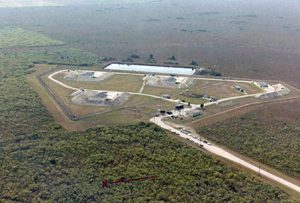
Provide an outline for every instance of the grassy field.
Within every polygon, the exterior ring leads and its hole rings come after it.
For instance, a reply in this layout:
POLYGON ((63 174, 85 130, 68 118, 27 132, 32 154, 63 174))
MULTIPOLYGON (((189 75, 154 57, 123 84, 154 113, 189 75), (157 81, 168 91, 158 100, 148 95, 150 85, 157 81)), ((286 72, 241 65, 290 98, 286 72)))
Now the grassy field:
POLYGON ((195 104, 201 104, 209 101, 202 99, 203 95, 212 96, 219 99, 230 97, 239 96, 245 95, 244 94, 234 89, 234 85, 239 85, 245 90, 247 94, 253 94, 262 92, 263 91, 254 85, 250 84, 219 81, 199 80, 195 79, 192 85, 188 88, 170 88, 156 87, 146 86, 144 89, 144 93, 160 96, 167 94, 171 96, 173 100, 174 99, 180 99, 195 104))
POLYGON ((102 112, 109 110, 109 108, 108 107, 90 106, 82 105, 78 105, 74 104, 71 100, 73 98, 71 95, 74 91, 67 89, 51 81, 46 76, 42 78, 46 83, 47 85, 58 98, 73 112, 73 114, 77 116, 78 117, 83 116, 87 114, 91 114, 95 113, 102 112))
POLYGON ((216 81, 195 80, 194 81, 193 85, 189 88, 189 93, 191 94, 200 95, 204 95, 213 96, 219 99, 224 98, 244 95, 244 94, 234 89, 234 86, 237 85, 241 86, 245 91, 248 94, 252 94, 262 92, 262 90, 255 86, 250 84, 234 82, 216 81))
MULTIPOLYGON (((147 98, 141 99, 141 103, 137 103, 132 101, 138 101, 136 98, 128 100, 125 105, 113 108, 104 107, 82 106, 73 104, 70 100, 70 95, 72 91, 66 89, 49 81, 45 75, 44 79, 52 89, 76 116, 84 116, 101 112, 103 113, 88 120, 74 123, 71 128, 64 124, 63 126, 67 129, 85 129, 89 127, 100 125, 106 125, 111 126, 137 123, 142 121, 147 122, 155 113, 159 109, 164 109, 169 110, 174 109, 174 104, 170 103, 164 105, 164 101, 158 101, 157 99, 147 98), (129 116, 126 118, 126 113, 129 116), (152 103, 155 99, 156 102, 152 103)), ((221 95, 224 97, 227 92, 229 96, 244 95, 241 93, 236 91, 233 86, 240 83, 220 81, 211 81, 195 80, 194 84, 189 88, 164 88, 148 86, 145 86, 143 93, 151 94, 161 96, 168 93, 174 99, 181 99, 196 104, 208 102, 200 97, 200 93, 203 88, 206 91, 210 90, 210 92, 221 95)), ((63 79, 63 74, 55 75, 55 78, 73 87, 80 87, 94 89, 102 89, 116 91, 127 91, 138 92, 142 84, 142 76, 138 76, 117 74, 103 81, 97 82, 80 82, 67 80, 63 79)), ((258 99, 256 98, 244 98, 246 99, 241 99, 222 103, 205 108, 204 112, 205 118, 233 109, 237 109, 241 106, 267 102, 267 100, 258 99)), ((185 118, 182 120, 171 120, 177 123, 195 126, 202 122, 202 118, 185 118)), ((240 84, 249 94, 257 93, 261 91, 260 89, 253 85, 249 84, 240 84)), ((37 65, 37 68, 43 68, 56 67, 58 66, 44 65, 37 65)), ((63 69, 72 69, 72 67, 64 66, 63 69)), ((296 94, 296 91, 291 94, 296 94)), ((92 69, 96 70, 94 66, 92 69)))
POLYGON ((143 83, 143 79, 142 81, 143 76, 129 75, 120 74, 115 74, 108 78, 102 81, 94 82, 84 82, 68 80, 64 79, 64 74, 60 74, 53 77, 57 79, 65 84, 69 85, 73 87, 79 87, 88 89, 103 90, 114 91, 129 92, 133 92, 138 93, 143 83))
POLYGON ((294 107, 299 106, 296 101, 291 103, 287 102, 280 104, 267 105, 264 107, 257 108, 254 112, 248 113, 238 118, 232 118, 228 120, 204 127, 198 128, 199 133, 213 141, 221 144, 225 146, 268 165, 298 179, 300 178, 300 151, 299 122, 290 116, 294 114, 291 109, 295 109, 294 107), (290 109, 285 108, 283 111, 284 105, 289 105, 290 109))
POLYGON ((161 109, 170 110, 174 108, 174 104, 169 102, 163 101, 159 99, 151 98, 143 96, 131 96, 127 102, 123 105, 121 107, 112 109, 112 111, 107 113, 89 118, 81 121, 87 123, 86 127, 89 126, 94 126, 90 124, 106 126, 112 126, 137 124, 140 122, 149 122, 149 119, 153 117, 157 111, 157 109, 161 109))
POLYGON ((76 105, 71 102, 71 97, 70 95, 72 91, 66 89, 49 81, 47 83, 53 91, 66 105, 75 115, 79 117, 84 116, 91 114, 104 112, 108 112, 98 116, 94 116, 87 120, 80 123, 87 123, 86 128, 91 127, 95 124, 94 126, 101 125, 110 126, 132 124, 136 124, 142 121, 147 123, 152 116, 157 112, 157 109, 170 109, 174 108, 174 104, 169 102, 164 101, 159 99, 155 99, 143 96, 132 96, 122 105, 118 107, 108 107, 86 106, 76 105))
POLYGON ((171 88, 161 87, 157 87, 146 85, 144 89, 143 93, 148 94, 159 96, 162 96, 166 94, 170 95, 172 97, 177 95, 181 93, 180 92, 184 91, 187 88, 171 88))
POLYGON ((23 29, 21 28, 7 27, 5 28, 0 29, 0 48, 7 48, 14 47, 12 48, 23 47, 32 47, 49 46, 53 46, 62 45, 65 43, 64 42, 57 40, 52 39, 42 34, 35 32, 23 29))
MULTIPOLYGON (((34 86, 40 86, 39 88, 36 88, 44 103, 55 118, 55 120, 68 130, 76 130, 80 129, 83 130, 91 127, 100 126, 110 126, 134 124, 141 122, 148 122, 151 117, 157 112, 157 109, 163 109, 170 110, 174 108, 174 104, 169 102, 144 96, 131 96, 122 106, 116 107, 108 107, 86 106, 77 105, 72 103, 70 95, 73 91, 62 87, 59 85, 54 83, 47 78, 50 73, 42 77, 42 78, 51 90, 76 117, 86 117, 88 118, 75 122, 71 122, 60 110, 55 101, 51 99, 51 97, 39 83, 36 77, 43 73, 54 69, 57 70, 57 65, 44 65, 40 64, 35 66, 36 71, 28 76, 29 79, 34 86)), ((129 78, 125 77, 121 79, 115 78, 114 85, 117 85, 122 88, 119 82, 125 79, 125 84, 129 78)), ((128 83, 127 87, 137 86, 136 84, 129 82, 128 83)), ((90 83, 90 85, 96 85, 99 89, 99 84, 94 84, 90 83)), ((140 78, 136 77, 135 79, 140 82, 140 78)), ((78 85, 76 81, 75 84, 69 84, 72 85, 78 85)), ((57 79, 61 78, 58 74, 57 79)), ((122 75, 114 75, 118 77, 122 75)), ((108 88, 112 88, 111 86, 107 86, 108 88)), ((108 81, 112 84, 113 81, 108 81)))
POLYGON ((207 101, 202 99, 200 96, 198 97, 185 96, 184 94, 180 94, 183 92, 190 89, 191 88, 167 88, 161 87, 145 86, 143 93, 150 94, 158 96, 169 95, 171 96, 171 99, 177 99, 184 100, 187 102, 189 102, 195 104, 199 104, 207 102, 207 101))

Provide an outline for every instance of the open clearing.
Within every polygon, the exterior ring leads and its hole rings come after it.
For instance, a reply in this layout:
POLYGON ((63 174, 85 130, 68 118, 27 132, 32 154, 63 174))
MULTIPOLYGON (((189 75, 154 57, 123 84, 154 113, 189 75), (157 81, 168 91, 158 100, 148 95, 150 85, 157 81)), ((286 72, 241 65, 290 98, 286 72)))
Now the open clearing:
POLYGON ((103 73, 107 75, 103 77, 105 78, 98 79, 93 76, 88 77, 91 79, 82 79, 81 81, 71 80, 67 78, 64 78, 70 73, 65 73, 59 74, 54 76, 54 78, 59 80, 68 85, 74 87, 86 89, 91 89, 106 90, 111 91, 132 92, 138 92, 140 89, 143 83, 143 76, 130 75, 118 74, 114 74, 110 73, 102 72, 103 73))
POLYGON ((219 78, 205 78, 194 76, 166 75, 142 73, 108 71, 102 70, 78 70, 72 69, 56 70, 43 75, 42 78, 53 93, 64 105, 64 108, 68 108, 72 115, 77 119, 81 119, 102 113, 107 113, 119 109, 131 107, 135 110, 135 115, 139 111, 135 104, 127 102, 133 96, 148 98, 149 101, 154 99, 161 102, 161 105, 153 105, 149 102, 145 101, 151 110, 152 115, 148 115, 150 119, 159 109, 163 112, 170 111, 169 115, 184 117, 177 121, 185 123, 193 122, 200 118, 218 113, 233 108, 247 104, 261 101, 263 99, 271 99, 290 94, 290 90, 283 85, 276 85, 264 83, 266 87, 261 87, 259 82, 255 82, 248 80, 238 80, 219 78), (188 109, 183 111, 180 109, 175 110, 175 105, 182 105, 182 109, 188 109), (168 103, 167 108, 163 108, 162 103, 168 103), (200 109, 200 103, 205 109, 200 109))
MULTIPOLYGON (((54 80, 63 81, 60 83, 55 83, 48 78, 52 70, 57 70, 57 66, 45 65, 36 65, 38 72, 34 74, 33 79, 41 78, 41 80, 45 82, 46 88, 50 88, 51 95, 55 97, 61 103, 60 107, 63 114, 66 109, 71 112, 72 118, 68 117, 72 120, 76 120, 75 123, 62 122, 67 124, 69 130, 71 126, 78 124, 77 128, 72 126, 71 129, 85 128, 97 125, 109 125, 132 124, 142 121, 146 122, 153 116, 158 109, 167 109, 171 110, 174 106, 171 102, 165 101, 158 98, 154 98, 142 95, 129 95, 123 92, 131 91, 138 92, 143 84, 143 75, 141 76, 118 74, 110 74, 110 76, 104 80, 96 82, 79 82, 67 79, 64 78, 66 72, 62 72, 52 76, 54 80), (76 85, 76 87, 68 88, 72 85, 76 85), (108 91, 101 91, 102 88, 108 91), (117 118, 118 113, 120 113, 119 117, 117 118), (118 98, 122 97, 121 100, 118 98)), ((85 72, 92 72, 90 71, 82 71, 85 72)))

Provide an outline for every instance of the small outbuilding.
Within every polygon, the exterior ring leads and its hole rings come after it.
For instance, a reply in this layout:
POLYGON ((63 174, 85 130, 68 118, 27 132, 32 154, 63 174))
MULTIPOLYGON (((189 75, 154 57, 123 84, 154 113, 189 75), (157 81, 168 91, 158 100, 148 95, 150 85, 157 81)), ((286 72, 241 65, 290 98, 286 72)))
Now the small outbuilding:
POLYGON ((242 92, 244 92, 244 89, 240 86, 239 85, 235 85, 234 87, 237 91, 242 92))
POLYGON ((262 88, 268 88, 269 86, 269 84, 265 82, 258 82, 258 85, 262 88))
POLYGON ((202 111, 198 109, 193 109, 186 111, 186 115, 192 117, 197 117, 202 115, 202 111))

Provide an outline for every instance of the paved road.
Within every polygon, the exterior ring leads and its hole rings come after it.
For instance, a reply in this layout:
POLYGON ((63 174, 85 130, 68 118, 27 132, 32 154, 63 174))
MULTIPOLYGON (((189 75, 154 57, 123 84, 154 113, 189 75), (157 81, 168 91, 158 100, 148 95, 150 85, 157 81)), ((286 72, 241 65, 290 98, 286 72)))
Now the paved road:
MULTIPOLYGON (((68 89, 77 91, 81 89, 80 88, 72 87, 61 82, 53 78, 56 75, 65 72, 67 72, 67 70, 61 70, 56 72, 55 72, 48 76, 49 79, 55 83, 60 85, 68 89)), ((125 92, 132 95, 136 95, 149 97, 153 98, 160 99, 171 102, 176 103, 177 103, 181 100, 177 100, 171 99, 163 98, 160 96, 159 96, 148 94, 133 92, 125 92)), ((105 90, 98 90, 96 91, 102 91, 111 92, 113 91, 105 90)), ((141 87, 142 91, 143 91, 143 86, 142 89, 141 87)), ((199 106, 198 104, 197 106, 199 106)), ((144 87, 144 84, 143 85, 144 87)))
POLYGON ((266 177, 283 185, 297 192, 300 192, 300 187, 282 178, 264 170, 260 169, 256 166, 238 157, 219 147, 208 143, 208 144, 193 137, 197 137, 199 135, 189 135, 180 131, 162 121, 163 117, 155 117, 149 120, 162 128, 177 134, 179 136, 185 139, 187 139, 196 144, 202 147, 206 150, 218 156, 222 157, 239 164, 255 172, 260 174, 262 176, 266 177))
POLYGON ((49 79, 58 84, 68 89, 74 90, 78 91, 76 90, 79 90, 79 88, 75 88, 67 85, 53 78, 54 76, 60 73, 67 72, 67 70, 63 70, 55 72, 48 76, 49 79))
MULTIPOLYGON (((236 96, 234 97, 224 98, 214 102, 206 103, 205 106, 209 106, 214 104, 218 104, 225 101, 229 101, 243 98, 252 97, 258 97, 267 93, 272 93, 278 91, 274 88, 268 89, 262 93, 251 94, 247 95, 236 96)), ((180 102, 178 101, 180 100, 166 99, 159 96, 158 96, 147 94, 142 93, 145 85, 146 79, 146 75, 143 80, 143 84, 139 92, 138 93, 134 92, 127 92, 128 94, 144 96, 161 99, 171 102, 176 103, 180 102)), ((62 70, 55 72, 48 76, 49 79, 58 84, 66 88, 73 90, 78 90, 81 88, 77 88, 69 86, 53 78, 56 75, 65 72, 67 72, 67 70, 62 70)), ((203 78, 195 78, 193 79, 206 80, 219 81, 234 82, 249 83, 253 83, 252 81, 240 80, 223 79, 203 78)), ((127 73, 118 73, 116 74, 136 75, 143 75, 145 74, 127 73)), ((190 104, 192 108, 196 108, 200 106, 198 105, 190 104)), ((108 91, 106 90, 100 90, 103 91, 108 91)), ((186 104, 188 103, 184 103, 182 104, 186 104)))
POLYGON ((143 83, 141 89, 140 87, 139 93, 142 93, 146 84, 147 77, 146 75, 143 79, 143 83))

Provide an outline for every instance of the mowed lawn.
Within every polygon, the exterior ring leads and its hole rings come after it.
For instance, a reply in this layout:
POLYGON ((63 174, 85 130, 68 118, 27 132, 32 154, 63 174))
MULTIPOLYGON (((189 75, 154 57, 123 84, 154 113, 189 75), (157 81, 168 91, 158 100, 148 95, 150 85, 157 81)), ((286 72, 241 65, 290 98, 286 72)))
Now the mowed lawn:
POLYGON ((253 94, 258 93, 263 91, 254 85, 245 83, 233 82, 219 81, 199 80, 194 80, 194 84, 190 87, 189 92, 191 94, 200 95, 204 95, 213 96, 219 99, 223 98, 239 96, 243 95, 245 94, 238 91, 233 87, 237 85, 240 86, 244 89, 247 94, 253 94))
POLYGON ((49 46, 59 45, 63 45, 65 43, 64 42, 57 40, 52 39, 42 34, 35 32, 23 29, 21 28, 8 27, 0 29, 0 48, 30 47, 49 46))
POLYGON ((247 94, 253 94, 258 93, 263 91, 254 85, 245 83, 240 83, 221 81, 216 81, 202 80, 194 79, 193 83, 190 87, 186 88, 170 88, 162 87, 146 86, 144 89, 144 93, 151 94, 159 96, 165 95, 165 94, 169 95, 174 99, 178 99, 195 104, 199 104, 209 102, 206 100, 202 99, 202 96, 205 95, 211 96, 220 99, 230 97, 241 96, 245 94, 238 91, 233 86, 237 85, 241 86, 247 94))
POLYGON ((95 106, 81 105, 77 105, 75 104, 71 101, 72 97, 71 95, 74 91, 63 87, 51 81, 45 76, 42 78, 50 89, 56 95, 59 100, 65 104, 74 115, 79 116, 84 116, 88 114, 92 114, 101 112, 106 111, 110 108, 107 107, 95 106))
POLYGON ((143 77, 141 76, 132 75, 116 74, 102 81, 97 81, 89 82, 83 81, 85 82, 77 81, 67 80, 63 78, 63 74, 59 74, 54 77, 56 79, 70 86, 75 87, 79 87, 87 89, 104 90, 110 91, 131 92, 139 92, 139 91, 143 84, 143 77))
POLYGON ((185 88, 172 88, 162 87, 152 86, 146 85, 144 89, 143 93, 148 94, 159 96, 167 95, 174 96, 179 94, 181 94, 179 93, 183 91, 187 89, 185 88))
POLYGON ((85 119, 83 122, 94 123, 94 126, 97 125, 111 126, 122 125, 136 124, 140 122, 149 122, 150 118, 154 116, 158 109, 170 110, 174 108, 174 104, 169 102, 154 98, 149 98, 151 97, 133 95, 123 105, 119 107, 115 108, 110 112, 89 118, 85 119))
MULTIPOLYGON (((131 96, 125 103, 118 107, 105 107, 81 105, 77 105, 71 102, 71 96, 70 96, 73 91, 65 88, 53 82, 48 79, 48 75, 44 75, 43 79, 49 87, 60 100, 77 116, 83 116, 96 113, 103 113, 103 114, 84 119, 77 125, 84 126, 92 126, 101 125, 112 126, 119 125, 136 124, 140 122, 148 122, 151 117, 153 117, 157 109, 165 109, 170 110, 174 108, 174 104, 166 101, 145 96, 131 96)), ((68 85, 93 89, 100 89, 104 87, 110 88, 118 88, 112 90, 119 90, 118 87, 124 88, 129 88, 134 86, 139 87, 133 83, 142 82, 142 77, 129 75, 119 75, 117 74, 103 81, 93 82, 79 82, 67 80, 63 80, 63 74, 55 75, 55 79, 72 84, 68 84, 68 85), (132 83, 127 83, 121 80, 129 80, 134 82, 132 83), (124 83, 124 87, 121 85, 124 83)))

